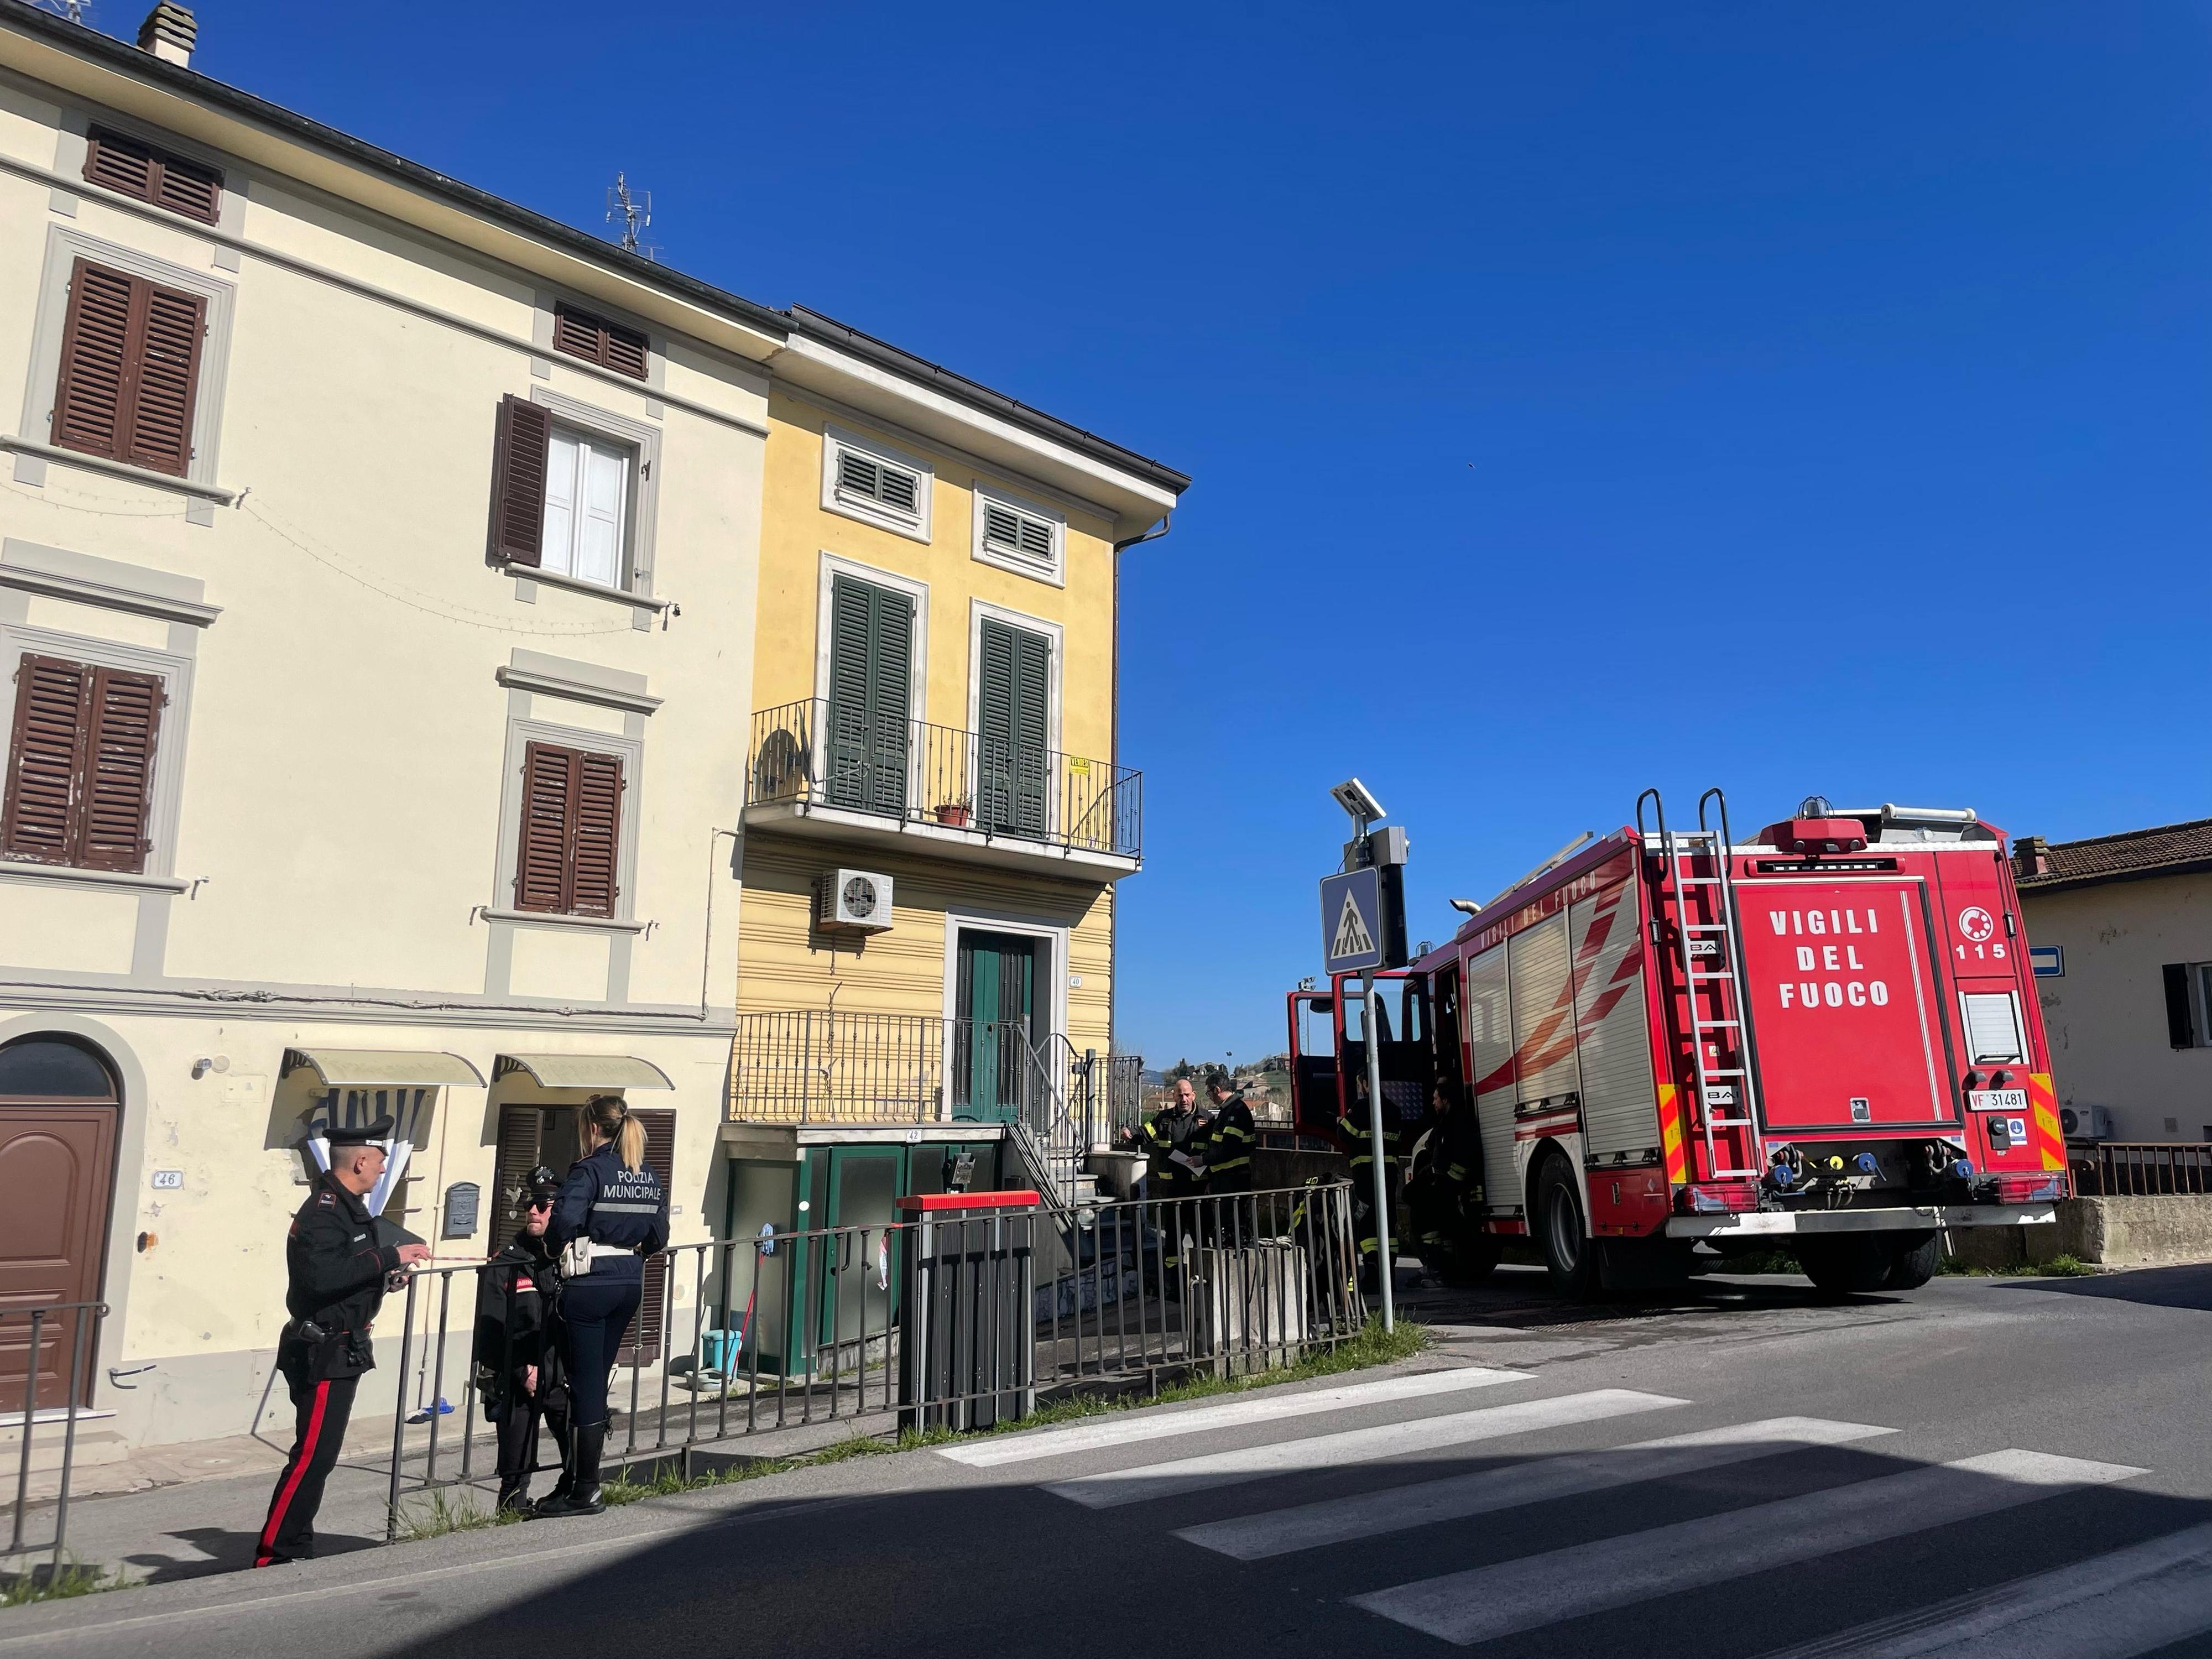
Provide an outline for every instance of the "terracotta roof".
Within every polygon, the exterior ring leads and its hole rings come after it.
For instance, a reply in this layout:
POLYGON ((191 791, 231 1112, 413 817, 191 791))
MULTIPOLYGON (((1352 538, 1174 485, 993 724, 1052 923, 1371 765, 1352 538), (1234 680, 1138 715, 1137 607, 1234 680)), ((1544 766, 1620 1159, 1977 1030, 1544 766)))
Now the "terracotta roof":
MULTIPOLYGON (((2047 844, 2048 867, 2042 874, 2019 874, 2018 885, 2023 890, 2043 890, 2212 870, 2212 817, 2068 842, 2047 844)), ((2026 842, 2015 841, 2015 855, 2024 870, 2031 855, 2026 842)))

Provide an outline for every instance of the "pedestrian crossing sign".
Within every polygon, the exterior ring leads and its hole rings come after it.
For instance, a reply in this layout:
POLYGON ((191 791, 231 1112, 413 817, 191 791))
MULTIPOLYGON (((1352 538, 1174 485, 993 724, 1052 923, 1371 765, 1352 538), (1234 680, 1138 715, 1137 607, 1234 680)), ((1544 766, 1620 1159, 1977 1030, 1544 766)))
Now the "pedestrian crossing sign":
POLYGON ((1370 866, 1323 878, 1321 886, 1323 955, 1328 975, 1368 970, 1383 964, 1381 883, 1379 869, 1370 866))

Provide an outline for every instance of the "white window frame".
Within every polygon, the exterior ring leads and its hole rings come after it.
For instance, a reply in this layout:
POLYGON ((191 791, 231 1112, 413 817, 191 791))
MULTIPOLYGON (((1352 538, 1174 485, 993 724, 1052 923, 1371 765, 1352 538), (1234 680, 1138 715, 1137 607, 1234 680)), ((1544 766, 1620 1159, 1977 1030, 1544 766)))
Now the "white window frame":
POLYGON ((602 434, 556 419, 549 443, 549 460, 539 554, 541 570, 581 581, 628 592, 629 575, 629 538, 635 519, 634 502, 638 464, 634 446, 610 441, 602 434), (618 464, 621 473, 613 523, 614 569, 610 578, 586 574, 577 567, 582 550, 592 457, 602 456, 618 464), (556 550, 550 543, 550 525, 556 479, 568 490, 567 546, 556 550), (575 459, 567 480, 558 480, 559 469, 552 463, 551 444, 564 441, 575 446, 575 459))
POLYGON ((2186 964, 2192 1004, 2194 1048, 2212 1048, 2212 962, 2191 962, 2186 964))
POLYGON ((823 509, 927 544, 931 539, 932 511, 935 472, 932 464, 874 437, 866 437, 835 424, 824 426, 820 504, 823 509), (841 455, 845 452, 916 475, 916 512, 908 515, 877 500, 845 492, 838 487, 841 455))
POLYGON ((1062 754, 1061 732, 1064 629, 1061 624, 977 599, 971 599, 969 633, 969 666, 965 730, 973 738, 979 732, 981 678, 981 629, 985 618, 1048 639, 1050 651, 1048 700, 1048 750, 1054 755, 1062 754))
MULTIPOLYGON (((591 592, 652 599, 657 527, 660 435, 659 428, 540 387, 532 388, 530 401, 544 408, 556 426, 607 447, 630 451, 625 492, 622 567, 617 584, 611 586, 555 571, 544 573, 556 583, 571 584, 591 592)), ((507 567, 511 574, 526 579, 537 575, 539 568, 507 567)))
POLYGON ((975 487, 970 556, 976 562, 1057 586, 1065 586, 1066 514, 1038 501, 979 481, 975 487), (987 506, 994 503, 1047 525, 1050 533, 1051 554, 1041 562, 1012 550, 990 545, 986 539, 987 506))

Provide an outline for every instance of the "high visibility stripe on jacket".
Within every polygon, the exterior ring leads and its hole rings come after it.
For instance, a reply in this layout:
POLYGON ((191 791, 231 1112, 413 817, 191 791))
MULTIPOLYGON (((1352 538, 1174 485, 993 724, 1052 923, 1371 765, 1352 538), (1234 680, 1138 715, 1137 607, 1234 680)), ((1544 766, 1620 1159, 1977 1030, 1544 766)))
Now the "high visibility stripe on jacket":
POLYGON ((1249 1108, 1242 1100, 1232 1100, 1218 1110, 1212 1127, 1205 1158, 1210 1175, 1249 1166, 1251 1150, 1256 1141, 1256 1127, 1249 1108))

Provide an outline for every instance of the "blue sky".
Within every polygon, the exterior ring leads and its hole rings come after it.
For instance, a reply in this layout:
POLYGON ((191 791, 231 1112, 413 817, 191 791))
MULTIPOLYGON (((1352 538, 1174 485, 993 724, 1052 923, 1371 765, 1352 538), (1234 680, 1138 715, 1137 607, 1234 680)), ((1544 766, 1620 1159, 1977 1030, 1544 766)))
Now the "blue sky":
MULTIPOLYGON (((1742 0, 1518 0, 1433 6, 596 5, 301 7, 294 0, 202 0, 199 67, 559 217, 596 227, 616 167, 654 191, 665 259, 761 301, 819 308, 1194 474, 1172 536, 1129 555, 1124 574, 1123 760, 1146 770, 1147 868, 1122 890, 1121 1037, 1157 1060, 1279 1047, 1282 990, 1317 965, 1314 878, 1333 866, 1343 823, 1324 788, 1357 771, 1410 830, 1412 932, 1443 936, 1450 893, 1484 896, 1577 831, 1620 824, 1647 783, 1688 806, 1708 782, 1728 787, 1741 826, 1784 813, 1802 794, 1973 806, 2010 830, 2064 838, 2206 815, 2212 217, 2212 15, 2196 4, 1980 0, 1819 7, 1742 0)), ((138 11, 97 0, 95 22, 127 34, 138 11)))

